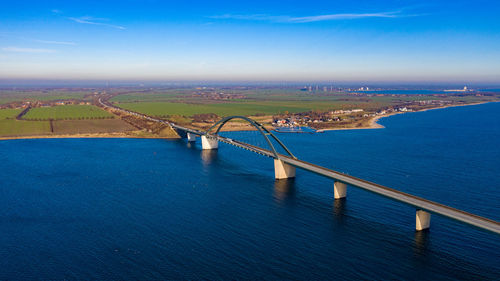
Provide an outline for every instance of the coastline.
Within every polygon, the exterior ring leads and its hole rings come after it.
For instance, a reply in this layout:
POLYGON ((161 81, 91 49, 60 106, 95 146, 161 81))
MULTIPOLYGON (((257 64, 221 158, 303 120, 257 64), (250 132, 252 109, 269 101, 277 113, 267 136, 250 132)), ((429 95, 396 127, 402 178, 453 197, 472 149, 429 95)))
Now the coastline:
MULTIPOLYGON (((69 138, 128 138, 151 139, 178 139, 178 137, 164 137, 153 135, 143 135, 118 132, 120 133, 99 133, 77 134, 46 135, 9 136, 0 137, 0 141, 5 140, 34 139, 46 139, 69 138)), ((372 117, 369 122, 369 126, 346 128, 329 128, 317 130, 318 133, 327 131, 348 130, 378 129, 386 128, 377 122, 381 119, 389 117, 397 114, 414 113, 453 107, 470 106, 483 104, 495 102, 496 101, 488 101, 486 102, 481 102, 468 104, 448 105, 439 107, 422 109, 422 110, 406 112, 393 112, 388 114, 372 117)), ((226 130, 221 131, 249 131, 230 127, 226 130)), ((252 131, 252 128, 248 129, 252 131)))
POLYGON ((32 139, 56 139, 63 138, 67 139, 72 138, 126 138, 149 139, 178 139, 178 137, 171 137, 151 136, 137 135, 122 133, 89 133, 87 134, 72 134, 50 135, 38 135, 16 136, 12 136, 0 137, 0 141, 5 140, 9 140, 32 139))
POLYGON ((416 111, 404 112, 393 112, 388 114, 371 117, 370 124, 369 126, 358 127, 346 128, 329 128, 317 130, 317 132, 333 131, 342 130, 349 130, 372 129, 381 129, 386 127, 382 125, 377 122, 381 119, 400 114, 413 113, 423 112, 431 110, 435 110, 448 108, 455 107, 470 106, 483 104, 496 102, 500 102, 500 101, 489 101, 485 102, 482 102, 466 104, 459 104, 449 105, 431 108, 428 108, 416 111))

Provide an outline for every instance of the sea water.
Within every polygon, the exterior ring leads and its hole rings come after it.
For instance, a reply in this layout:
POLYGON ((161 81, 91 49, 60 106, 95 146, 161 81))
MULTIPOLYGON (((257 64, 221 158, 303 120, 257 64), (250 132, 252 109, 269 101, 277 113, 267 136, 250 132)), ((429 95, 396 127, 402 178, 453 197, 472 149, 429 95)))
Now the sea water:
MULTIPOLYGON (((274 181, 273 160, 221 143, 218 151, 202 151, 199 143, 189 144, 182 140, 140 139, 41 139, 0 141, 0 280, 121 279, 243 279, 296 279, 300 280, 327 279, 361 279, 500 280, 500 236, 432 214, 430 231, 415 232, 415 210, 411 207, 350 186, 346 200, 333 200, 333 181, 298 169, 296 180, 274 181)), ((276 134, 298 158, 496 220, 500 220, 500 103, 496 103, 397 115, 379 120, 384 129, 331 131, 321 134, 276 134)), ((224 133, 234 139, 244 139, 255 132, 224 133)))

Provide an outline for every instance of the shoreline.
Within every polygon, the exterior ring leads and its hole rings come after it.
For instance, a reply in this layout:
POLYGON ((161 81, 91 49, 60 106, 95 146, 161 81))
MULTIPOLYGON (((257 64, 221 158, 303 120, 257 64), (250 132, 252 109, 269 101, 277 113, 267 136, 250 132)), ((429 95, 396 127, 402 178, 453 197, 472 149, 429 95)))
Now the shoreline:
MULTIPOLYGON (((51 139, 68 138, 66 139, 75 138, 126 138, 135 139, 133 138, 142 139, 166 139, 170 140, 175 139, 180 139, 177 137, 145 136, 135 135, 119 132, 121 133, 99 133, 77 134, 46 135, 11 136, 0 137, 0 141, 5 140, 35 139, 51 139)), ((422 109, 422 110, 406 112, 393 112, 388 114, 371 117, 370 126, 346 128, 332 128, 320 129, 315 132, 319 133, 327 131, 350 130, 379 129, 386 128, 377 122, 381 119, 400 114, 411 113, 415 113, 433 110, 449 108, 453 107, 470 106, 483 104, 496 102, 500 102, 500 101, 488 101, 486 102, 481 102, 468 104, 448 105, 439 107, 422 109)), ((232 128, 236 130, 226 130, 228 131, 248 131, 246 130, 239 130, 236 128, 232 128)))
POLYGON ((78 138, 119 138, 142 139, 180 139, 177 137, 172 137, 150 136, 142 136, 123 133, 89 133, 87 134, 72 134, 50 135, 38 135, 16 136, 12 136, 0 137, 0 141, 5 140, 9 140, 32 139, 58 139, 65 138, 63 139, 78 138))
POLYGON ((379 119, 390 117, 396 115, 410 113, 415 113, 428 111, 455 107, 470 106, 490 103, 499 102, 499 101, 488 101, 486 102, 482 102, 467 104, 460 104, 441 106, 439 107, 422 109, 417 111, 397 112, 393 112, 388 114, 377 116, 372 117, 370 121, 370 125, 362 127, 342 128, 332 128, 320 129, 316 131, 320 133, 327 131, 348 130, 352 130, 375 129, 382 129, 386 127, 378 123, 379 119))

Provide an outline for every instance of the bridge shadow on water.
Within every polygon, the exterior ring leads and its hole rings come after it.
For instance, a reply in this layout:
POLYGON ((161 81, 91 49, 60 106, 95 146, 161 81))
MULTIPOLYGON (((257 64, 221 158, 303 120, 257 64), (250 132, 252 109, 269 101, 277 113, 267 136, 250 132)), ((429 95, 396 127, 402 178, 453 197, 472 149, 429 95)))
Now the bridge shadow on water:
POLYGON ((296 201, 296 184, 295 179, 291 179, 275 180, 274 185, 274 190, 273 194, 275 201, 281 204, 290 205, 295 203, 296 201))
POLYGON ((345 217, 346 207, 346 198, 340 198, 342 199, 337 199, 333 201, 333 214, 336 220, 342 221, 345 217))
POLYGON ((218 155, 216 150, 201 150, 201 156, 202 162, 204 166, 207 166, 216 161, 218 155))
POLYGON ((203 150, 198 147, 195 142, 186 142, 185 139, 180 139, 175 142, 180 148, 184 149, 188 152, 192 153, 191 156, 198 157, 202 160, 201 161, 202 164, 205 169, 210 165, 215 163, 218 159, 218 150, 203 150))
POLYGON ((428 228, 427 230, 421 231, 415 231, 414 240, 414 252, 416 256, 424 256, 427 254, 430 247, 430 231, 428 228))

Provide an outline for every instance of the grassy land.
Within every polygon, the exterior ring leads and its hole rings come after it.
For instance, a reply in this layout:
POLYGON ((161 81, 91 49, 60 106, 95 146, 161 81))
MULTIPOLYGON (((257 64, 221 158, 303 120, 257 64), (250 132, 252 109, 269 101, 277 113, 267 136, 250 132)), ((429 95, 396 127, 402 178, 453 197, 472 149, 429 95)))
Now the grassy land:
POLYGON ((380 104, 376 103, 342 101, 332 102, 304 101, 302 102, 288 101, 261 101, 257 102, 239 102, 223 103, 201 104, 176 103, 170 102, 149 102, 121 103, 117 106, 130 110, 154 116, 170 116, 174 115, 185 116, 193 116, 194 114, 209 113, 214 113, 220 116, 243 115, 249 116, 252 115, 265 114, 267 115, 287 112, 302 112, 314 110, 332 110, 346 108, 369 107, 378 108, 380 104))
MULTIPOLYGON (((353 100, 360 99, 378 102, 386 100, 414 100, 417 96, 409 97, 398 95, 394 97, 392 96, 379 97, 375 96, 371 97, 362 97, 342 92, 327 92, 311 93, 302 91, 295 89, 252 89, 248 90, 228 89, 202 90, 186 89, 171 89, 167 90, 153 90, 150 92, 135 92, 123 94, 113 97, 110 101, 123 103, 132 102, 157 102, 161 101, 174 102, 186 101, 184 102, 207 101, 196 93, 203 92, 222 92, 228 94, 237 94, 246 96, 246 99, 239 101, 326 101, 353 100)), ((436 97, 428 96, 418 96, 419 99, 437 99, 436 97)))
POLYGON ((0 137, 23 136, 54 135, 90 134, 99 133, 113 133, 134 131, 137 129, 120 119, 106 119, 84 120, 65 120, 53 121, 53 128, 54 132, 51 132, 50 123, 49 121, 39 121, 11 120, 5 119, 0 121, 0 137))
POLYGON ((113 118, 113 115, 95 106, 87 105, 64 105, 62 106, 44 107, 31 109, 24 117, 24 119, 29 120, 47 120, 51 119, 56 120, 65 120, 88 119, 113 118))
POLYGON ((150 101, 168 101, 177 100, 181 96, 188 93, 184 90, 166 90, 166 91, 146 93, 132 93, 124 94, 116 96, 111 99, 112 102, 127 102, 150 101))
POLYGON ((50 134, 50 125, 48 121, 35 122, 31 121, 7 120, 0 120, 0 136, 16 136, 35 135, 39 135, 50 134))
POLYGON ((23 110, 19 109, 1 109, 0 112, 0 120, 7 119, 13 119, 23 110))
POLYGON ((221 89, 203 91, 209 92, 244 95, 245 98, 226 100, 209 99, 198 94, 202 90, 186 89, 154 90, 150 92, 136 92, 115 96, 112 100, 120 107, 149 115, 166 117, 179 116, 191 117, 195 114, 214 113, 219 116, 242 115, 248 116, 261 115, 271 115, 288 112, 292 113, 312 111, 325 111, 341 109, 350 109, 359 108, 373 112, 381 109, 412 102, 427 100, 441 100, 454 103, 459 102, 468 103, 492 100, 498 100, 498 97, 477 97, 473 95, 463 96, 455 95, 437 96, 420 94, 410 95, 390 95, 378 96, 374 94, 370 96, 335 92, 306 92, 295 89, 221 89))
MULTIPOLYGON (((199 118, 193 118, 193 115, 213 113, 221 117, 235 115, 251 116, 258 119, 265 118, 261 122, 268 125, 272 122, 271 115, 305 112, 311 111, 326 112, 331 110, 360 108, 369 113, 383 109, 407 106, 415 110, 423 109, 439 105, 471 103, 500 100, 498 96, 454 95, 385 95, 381 96, 340 92, 308 92, 297 89, 275 89, 234 87, 230 88, 204 89, 187 88, 175 89, 146 89, 140 88, 106 89, 107 94, 100 94, 105 97, 118 94, 110 100, 120 107, 153 116, 166 117, 175 123, 202 128, 210 126, 209 122, 199 118), (422 100, 439 100, 439 102, 429 105, 418 106, 422 100)), ((53 135, 126 132, 126 134, 147 134, 143 137, 160 136, 171 136, 171 132, 163 127, 150 124, 133 116, 122 116, 124 122, 112 114, 95 106, 83 105, 63 105, 65 106, 42 107, 33 108, 23 117, 23 121, 14 120, 15 116, 20 113, 22 109, 12 109, 0 110, 0 136, 53 135), (52 125, 46 120, 53 120, 52 125), (136 128, 144 128, 138 132, 136 128), (124 121, 132 123, 134 127, 124 121)), ((74 89, 0 91, 0 102, 11 99, 17 101, 36 100, 40 101, 49 100, 81 99, 99 89, 74 89)), ((330 124, 335 127, 346 122, 353 126, 362 124, 350 117, 340 123, 330 124)), ((227 125, 236 130, 242 126, 239 121, 227 125)))
POLYGON ((89 94, 89 91, 85 91, 79 90, 72 91, 63 89, 56 89, 52 90, 0 90, 0 104, 16 101, 38 101, 61 100, 65 100, 78 99, 83 100, 85 95, 89 94))
POLYGON ((137 129, 123 121, 119 119, 96 119, 94 120, 66 120, 54 121, 53 124, 54 134, 76 134, 99 133, 106 133, 123 132, 136 130, 137 129))

